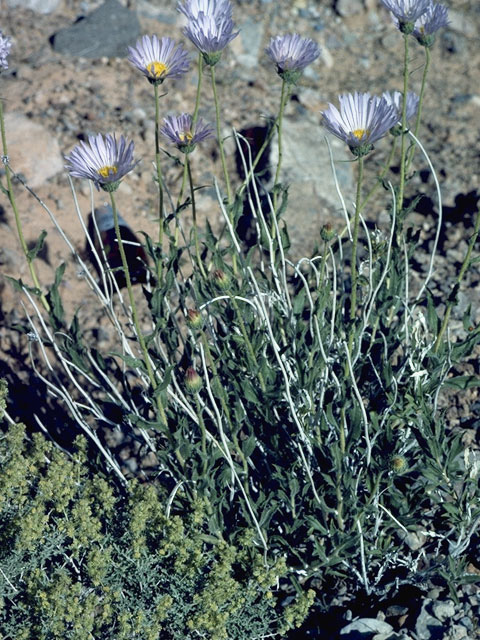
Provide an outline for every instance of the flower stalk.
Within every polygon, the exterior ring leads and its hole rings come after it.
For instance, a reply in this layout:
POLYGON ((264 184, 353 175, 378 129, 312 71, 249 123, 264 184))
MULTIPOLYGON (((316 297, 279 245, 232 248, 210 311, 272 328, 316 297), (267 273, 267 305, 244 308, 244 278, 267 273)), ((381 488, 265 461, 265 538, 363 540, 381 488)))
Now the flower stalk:
MULTIPOLYGON (((161 169, 160 156, 159 129, 159 121, 160 117, 159 112, 159 100, 158 83, 154 83, 155 115, 155 159, 157 179, 159 196, 158 207, 159 226, 158 243, 160 250, 162 250, 164 225, 164 193, 163 178, 161 169)), ((158 270, 157 274, 160 281, 161 278, 162 266, 162 258, 158 262, 158 270)))
POLYGON ((402 113, 401 124, 402 128, 401 139, 400 177, 399 189, 397 203, 397 210, 401 212, 403 205, 405 184, 406 172, 406 146, 407 110, 408 86, 408 55, 409 51, 408 40, 408 35, 404 33, 403 35, 404 41, 404 56, 403 79, 403 90, 402 113))
MULTIPOLYGON (((274 186, 276 187, 279 181, 281 169, 283 152, 283 141, 282 137, 283 131, 283 117, 290 90, 290 85, 283 78, 282 85, 277 129, 278 135, 277 134, 278 154, 278 159, 274 182, 274 186)), ((276 191, 274 193, 274 211, 276 215, 278 195, 276 191)), ((272 229, 271 233, 273 238, 275 237, 275 226, 272 221, 272 229)))
POLYGON ((358 159, 358 169, 357 186, 353 232, 352 247, 351 270, 351 278, 352 284, 350 306, 350 312, 349 314, 351 325, 348 342, 348 351, 351 356, 353 346, 354 330, 354 324, 357 308, 357 281, 358 277, 357 270, 357 255, 358 237, 360 221, 360 214, 362 187, 364 164, 364 157, 360 156, 358 159))
MULTIPOLYGON (((143 354, 149 380, 154 391, 157 387, 157 383, 146 346, 144 337, 139 324, 137 309, 135 303, 129 269, 120 231, 118 215, 115 199, 113 191, 110 191, 110 198, 113 216, 115 231, 124 272, 127 289, 132 313, 132 317, 141 349, 143 354)), ((167 420, 164 408, 159 394, 157 394, 157 407, 162 423, 167 427, 167 420)))
MULTIPOLYGON (((217 138, 219 146, 221 160, 224 176, 227 194, 227 200, 229 206, 232 201, 232 197, 231 188, 228 170, 227 168, 223 141, 221 129, 221 118, 219 100, 216 85, 215 70, 215 66, 210 66, 211 81, 214 100, 216 117, 216 122, 217 138)), ((232 212, 230 212, 230 220, 233 224, 232 212)))
POLYGON ((196 205, 194 188, 190 162, 189 158, 189 154, 185 154, 185 166, 187 167, 187 171, 190 189, 192 209, 193 229, 195 249, 197 260, 198 265, 203 278, 206 280, 207 276, 201 257, 199 243, 197 223, 196 214, 196 205))
MULTIPOLYGON (((414 132, 415 137, 418 137, 418 133, 420 125, 421 119, 423 102, 424 94, 426 86, 426 82, 431 60, 430 48, 425 47, 425 63, 422 76, 422 80, 420 92, 419 96, 419 100, 414 132)), ((406 168, 407 172, 413 160, 416 145, 415 141, 413 141, 409 150, 408 155, 406 168)))

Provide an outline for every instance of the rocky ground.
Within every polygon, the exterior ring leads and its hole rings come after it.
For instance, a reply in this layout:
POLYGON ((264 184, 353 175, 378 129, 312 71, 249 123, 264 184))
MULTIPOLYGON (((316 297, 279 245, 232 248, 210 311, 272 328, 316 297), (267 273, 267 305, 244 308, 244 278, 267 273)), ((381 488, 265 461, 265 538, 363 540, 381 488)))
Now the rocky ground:
MULTIPOLYGON (((0 29, 14 39, 8 70, 0 75, 0 93, 5 105, 10 164, 49 208, 77 250, 82 251, 86 242, 76 214, 62 156, 88 134, 116 131, 133 139, 142 164, 121 185, 118 197, 121 213, 134 229, 155 234, 156 191, 151 179, 154 136, 154 108, 152 87, 126 60, 125 49, 143 33, 175 37, 192 50, 182 33, 183 18, 176 10, 174 0, 133 0, 126 5, 113 0, 1 0, 0 29)), ((323 53, 307 70, 286 109, 284 180, 291 183, 289 223, 295 256, 313 249, 320 227, 328 221, 339 227, 343 220, 332 180, 319 113, 342 92, 355 90, 377 92, 402 88, 402 40, 386 12, 376 0, 279 0, 233 1, 239 32, 216 69, 224 117, 224 133, 261 123, 277 111, 281 84, 263 50, 272 35, 294 31, 317 40, 323 53)), ((480 94, 478 89, 480 62, 480 3, 473 0, 449 2, 451 25, 440 34, 433 51, 420 137, 435 166, 442 190, 444 218, 432 290, 439 304, 446 296, 465 252, 479 198, 480 94)), ((454 604, 448 593, 431 584, 427 594, 408 594, 394 602, 348 602, 340 594, 334 603, 335 621, 329 613, 320 627, 314 621, 301 637, 333 638, 345 626, 343 637, 390 638, 456 640, 479 637, 480 602, 474 585, 461 590, 459 603, 454 604), (369 631, 347 627, 349 618, 368 615, 369 631)), ((7 328, 24 314, 6 276, 30 280, 17 237, 13 215, 4 194, 0 194, 0 349, 4 356, 0 372, 29 394, 34 392, 35 382, 22 369, 27 350, 25 337, 7 328)), ((68 262, 61 294, 69 314, 80 306, 80 318, 95 323, 95 299, 84 283, 63 239, 34 197, 17 180, 15 194, 28 244, 34 244, 43 228, 48 231, 46 248, 37 264, 41 282, 49 283, 60 261, 68 262)), ((430 256, 438 210, 433 178, 424 159, 416 155, 417 174, 410 182, 408 195, 420 191, 425 195, 412 218, 422 233, 423 250, 418 256, 418 274, 425 272, 430 256)), ((477 393, 450 394, 444 401, 452 423, 463 428, 471 443, 478 442, 477 393)), ((164 114, 193 110, 197 76, 193 72, 177 80, 167 81, 161 103, 164 114)), ((480 272, 477 265, 469 274, 453 320, 454 331, 462 331, 462 313, 471 303, 476 321, 480 321, 480 272)), ((196 183, 210 185, 212 172, 221 175, 215 142, 192 155, 196 183)), ((212 188, 203 190, 199 204, 199 216, 218 228, 221 216, 212 188)), ((347 202, 353 198, 354 172, 351 163, 338 163, 338 177, 347 202)), ((410 64, 412 89, 420 89, 423 49, 412 45, 410 64)), ((90 186, 75 180, 79 207, 84 219, 92 208, 90 186)), ((385 202, 376 202, 365 213, 370 222, 386 225, 385 202)), ((208 120, 214 121, 213 102, 206 77, 200 114, 208 120)), ((166 181, 175 196, 179 187, 180 171, 165 158, 166 181)), ((386 152, 381 142, 367 164, 367 181, 372 179, 386 152)), ((341 144, 331 140, 336 160, 349 158, 341 144)), ((468 373, 479 374, 478 355, 465 366, 468 373)), ((234 173, 233 141, 226 141, 230 167, 234 173)), ((105 195, 94 193, 95 205, 101 204, 105 195)), ((19 416, 26 418, 25 407, 17 407, 19 416)))

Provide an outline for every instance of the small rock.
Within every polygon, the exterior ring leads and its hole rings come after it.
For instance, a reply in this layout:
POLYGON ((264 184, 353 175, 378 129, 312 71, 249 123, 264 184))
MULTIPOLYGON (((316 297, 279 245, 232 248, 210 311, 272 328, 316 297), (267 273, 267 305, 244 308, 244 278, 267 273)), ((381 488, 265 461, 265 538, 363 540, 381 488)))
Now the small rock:
POLYGON ((423 533, 419 531, 420 532, 408 532, 404 537, 404 541, 411 550, 415 551, 419 549, 424 545, 426 541, 426 537, 423 533))
POLYGON ((457 625, 453 625, 449 632, 447 636, 448 640, 461 640, 467 638, 468 632, 467 634, 467 630, 463 625, 455 624, 457 625))
POLYGON ((17 173, 23 174, 28 185, 32 188, 38 188, 50 178, 63 171, 64 166, 59 146, 56 140, 48 130, 41 125, 31 120, 20 112, 6 113, 5 121, 8 143, 8 154, 12 169, 17 173))
POLYGON ((421 611, 416 621, 415 630, 418 640, 440 640, 443 638, 444 628, 441 622, 436 618, 431 615, 427 609, 431 603, 431 599, 425 599, 422 605, 421 611))
POLYGON ((462 617, 459 621, 459 623, 463 626, 469 631, 471 631, 473 628, 473 623, 470 617, 464 616, 466 617, 462 617))
POLYGON ((101 6, 86 17, 80 20, 71 26, 57 32, 53 37, 53 48, 57 52, 73 56, 81 56, 86 58, 117 57, 126 57, 128 53, 127 46, 133 44, 140 33, 140 26, 136 13, 125 8, 116 0, 107 0, 101 6))
POLYGON ((455 607, 453 601, 449 600, 445 601, 434 602, 432 606, 432 611, 435 617, 442 622, 446 621, 452 618, 455 614, 455 607))
POLYGON ((380 634, 391 634, 393 631, 393 627, 389 624, 383 621, 378 620, 374 618, 361 618, 354 621, 341 629, 340 634, 349 638, 357 638, 359 634, 371 635, 380 634))
POLYGON ((137 472, 138 468, 138 464, 135 458, 127 458, 129 459, 125 460, 123 465, 122 466, 122 472, 125 473, 130 473, 134 474, 137 472))
POLYGON ((157 467, 159 463, 158 459, 156 455, 153 451, 151 451, 143 457, 141 461, 141 465, 140 465, 142 469, 150 469, 155 468, 157 467))
POLYGON ((337 0, 335 4, 335 8, 338 14, 345 17, 356 15, 363 12, 364 8, 362 0, 337 0))

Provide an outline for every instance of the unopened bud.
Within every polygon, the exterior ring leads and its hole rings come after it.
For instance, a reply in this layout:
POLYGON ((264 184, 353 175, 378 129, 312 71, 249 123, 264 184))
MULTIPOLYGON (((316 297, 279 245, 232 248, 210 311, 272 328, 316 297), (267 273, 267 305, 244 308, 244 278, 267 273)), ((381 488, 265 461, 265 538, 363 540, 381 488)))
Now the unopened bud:
POLYGON ((324 242, 329 242, 335 235, 335 231, 330 223, 326 223, 321 229, 320 233, 321 237, 324 242))
POLYGON ((190 392, 194 393, 198 392, 201 388, 203 384, 202 379, 193 367, 188 367, 186 371, 185 380, 185 384, 187 388, 190 392))
POLYGON ((225 289, 229 288, 230 280, 227 274, 226 274, 222 270, 218 269, 214 271, 212 275, 214 283, 221 289, 225 289))
POLYGON ((396 455, 392 457, 390 463, 392 471, 396 473, 401 473, 405 470, 407 466, 407 462, 404 456, 396 455))
POLYGON ((201 314, 198 310, 194 309, 187 309, 187 323, 189 327, 197 329, 202 328, 203 324, 203 319, 201 314))

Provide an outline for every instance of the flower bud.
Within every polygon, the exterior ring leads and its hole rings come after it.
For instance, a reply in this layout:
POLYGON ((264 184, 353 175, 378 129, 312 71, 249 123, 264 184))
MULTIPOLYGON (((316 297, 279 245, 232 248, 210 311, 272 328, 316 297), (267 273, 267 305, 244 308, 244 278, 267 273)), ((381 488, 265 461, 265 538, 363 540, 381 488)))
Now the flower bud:
POLYGON ((203 319, 201 313, 196 309, 187 309, 187 323, 190 328, 199 329, 203 327, 203 319))
POLYGON ((407 467, 407 461, 404 456, 396 455, 391 457, 390 464, 391 470, 396 473, 402 473, 407 467))
POLYGON ((202 379, 193 367, 188 367, 185 376, 185 383, 186 387, 189 391, 193 393, 197 393, 201 389, 203 384, 202 379))
POLYGON ((335 231, 330 223, 326 223, 321 229, 320 233, 321 237, 324 242, 329 242, 335 235, 335 231))
POLYGON ((229 287, 230 281, 229 276, 219 269, 218 269, 213 272, 212 276, 214 283, 221 289, 225 290, 229 287))

